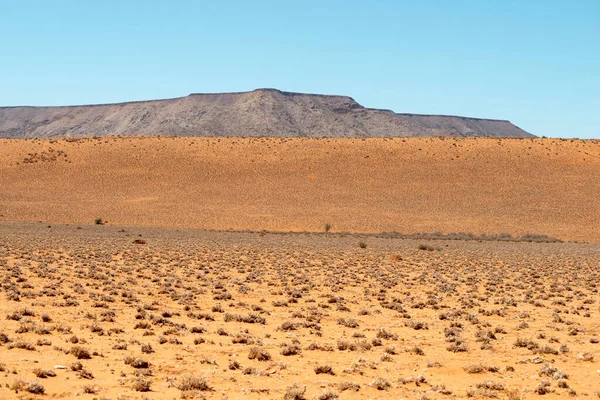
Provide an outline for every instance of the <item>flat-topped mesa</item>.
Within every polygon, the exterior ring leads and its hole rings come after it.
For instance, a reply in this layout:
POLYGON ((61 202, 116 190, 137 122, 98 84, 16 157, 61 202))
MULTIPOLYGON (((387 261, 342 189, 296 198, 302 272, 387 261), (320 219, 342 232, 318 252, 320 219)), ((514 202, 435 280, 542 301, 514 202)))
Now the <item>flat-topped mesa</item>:
POLYGON ((319 94, 313 93, 305 93, 282 91, 275 88, 259 88, 251 91, 241 92, 208 93, 192 93, 187 97, 198 96, 206 96, 210 97, 221 96, 238 96, 269 95, 287 97, 313 97, 333 99, 338 99, 348 101, 355 103, 362 108, 352 97, 341 95, 319 94))
POLYGON ((389 110, 365 108, 349 96, 295 93, 266 88, 247 92, 192 94, 179 98, 110 104, 50 107, 0 107, 0 137, 8 138, 101 136, 118 135, 216 136, 255 137, 267 136, 278 137, 403 137, 448 136, 534 137, 508 121, 440 115, 399 114, 389 110))

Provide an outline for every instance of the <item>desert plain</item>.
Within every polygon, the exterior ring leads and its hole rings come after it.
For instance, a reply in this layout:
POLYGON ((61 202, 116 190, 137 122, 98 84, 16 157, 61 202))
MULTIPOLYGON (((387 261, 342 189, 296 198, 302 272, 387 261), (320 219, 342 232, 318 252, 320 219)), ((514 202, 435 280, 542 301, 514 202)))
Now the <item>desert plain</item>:
POLYGON ((0 220, 87 224, 99 217, 113 225, 152 226, 173 226, 223 230, 322 231, 325 224, 329 224, 332 231, 417 233, 422 232, 457 232, 518 235, 543 234, 565 240, 600 241, 600 141, 568 139, 433 138, 346 139, 342 138, 212 138, 208 137, 176 138, 160 137, 112 137, 57 139, 0 139, 0 220))
POLYGON ((591 140, 448 138, 332 139, 107 137, 79 139, 0 140, 0 398, 165 399, 321 399, 600 398, 600 228, 600 142, 591 140))

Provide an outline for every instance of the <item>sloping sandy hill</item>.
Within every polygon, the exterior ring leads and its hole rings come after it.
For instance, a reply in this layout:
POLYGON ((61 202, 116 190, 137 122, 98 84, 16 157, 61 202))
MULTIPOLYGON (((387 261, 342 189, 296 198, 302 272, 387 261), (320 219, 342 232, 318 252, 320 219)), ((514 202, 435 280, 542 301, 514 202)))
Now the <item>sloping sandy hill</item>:
POLYGON ((322 231, 325 223, 330 223, 334 230, 365 232, 397 231, 407 233, 419 232, 528 233, 545 234, 568 240, 600 241, 600 143, 595 141, 541 139, 423 138, 394 139, 158 138, 112 138, 69 140, 0 140, 0 219, 90 224, 99 216, 110 224, 184 226, 212 229, 295 230, 322 231))
POLYGON ((0 107, 0 138, 134 135, 145 134, 174 136, 301 137, 369 137, 466 136, 529 137, 533 136, 507 121, 449 116, 398 114, 391 111, 365 108, 349 97, 282 92, 274 89, 261 89, 250 92, 240 93, 196 94, 174 99, 99 105, 56 107, 0 107))

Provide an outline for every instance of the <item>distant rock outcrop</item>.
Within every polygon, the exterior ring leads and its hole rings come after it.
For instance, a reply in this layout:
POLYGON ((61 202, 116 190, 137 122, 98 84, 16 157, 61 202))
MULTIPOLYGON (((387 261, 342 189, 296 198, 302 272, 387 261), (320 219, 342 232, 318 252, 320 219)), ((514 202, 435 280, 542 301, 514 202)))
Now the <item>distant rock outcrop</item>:
POLYGON ((211 94, 193 94, 181 98, 112 104, 52 107, 0 107, 0 138, 30 138, 126 135, 210 136, 271 137, 412 137, 437 136, 534 137, 508 121, 453 116, 400 114, 387 110, 365 108, 349 97, 343 96, 307 94, 284 92, 273 89, 258 89, 251 92, 211 94))

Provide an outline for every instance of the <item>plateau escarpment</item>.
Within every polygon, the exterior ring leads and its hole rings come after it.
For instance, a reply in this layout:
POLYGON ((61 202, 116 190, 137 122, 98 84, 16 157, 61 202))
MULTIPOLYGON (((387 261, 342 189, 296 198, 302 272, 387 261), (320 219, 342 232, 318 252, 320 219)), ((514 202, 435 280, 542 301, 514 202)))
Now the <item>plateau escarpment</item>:
POLYGON ((174 99, 96 105, 49 107, 0 107, 0 138, 32 138, 137 135, 252 137, 416 137, 442 136, 530 137, 534 137, 508 121, 437 115, 400 114, 387 110, 380 110, 363 107, 350 97, 283 92, 275 89, 259 89, 251 92, 211 94, 196 94, 174 99))

